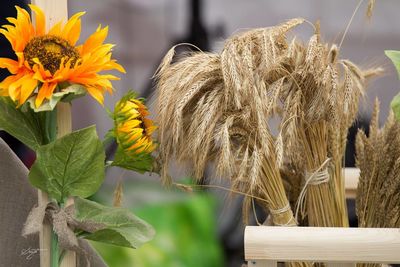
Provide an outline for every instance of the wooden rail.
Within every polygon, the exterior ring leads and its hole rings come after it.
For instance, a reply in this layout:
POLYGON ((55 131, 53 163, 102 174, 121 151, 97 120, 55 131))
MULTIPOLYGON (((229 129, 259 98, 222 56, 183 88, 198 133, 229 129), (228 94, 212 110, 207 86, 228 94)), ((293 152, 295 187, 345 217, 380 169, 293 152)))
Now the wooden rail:
MULTIPOLYGON (((248 267, 276 267, 278 262, 298 261, 319 262, 323 262, 327 263, 328 267, 345 267, 355 266, 356 263, 400 263, 400 229, 364 228, 333 228, 311 227, 282 227, 260 226, 247 226, 245 232, 245 258, 248 262, 248 267)), ((359 176, 359 170, 356 168, 345 168, 345 190, 347 198, 355 198, 359 176)))
POLYGON ((245 259, 249 262, 249 266, 265 267, 268 266, 276 266, 277 262, 298 261, 321 262, 333 263, 337 267, 339 262, 341 266, 358 263, 400 263, 400 229, 378 228, 333 228, 311 227, 282 227, 260 226, 247 226, 245 232, 245 259))

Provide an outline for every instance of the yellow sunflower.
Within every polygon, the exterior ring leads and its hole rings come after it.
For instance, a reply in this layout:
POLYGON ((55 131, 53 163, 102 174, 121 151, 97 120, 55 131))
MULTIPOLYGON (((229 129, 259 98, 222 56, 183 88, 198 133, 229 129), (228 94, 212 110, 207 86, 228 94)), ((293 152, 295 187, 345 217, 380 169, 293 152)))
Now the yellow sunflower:
POLYGON ((114 133, 118 144, 123 150, 125 154, 132 157, 141 153, 150 153, 155 149, 156 145, 153 141, 151 135, 157 129, 152 120, 147 118, 149 113, 147 108, 140 99, 136 99, 134 93, 130 93, 121 99, 116 105, 114 113, 114 120, 115 124, 114 133))
POLYGON ((0 67, 8 69, 11 75, 0 83, 0 95, 9 96, 20 105, 24 104, 33 95, 36 108, 41 106, 45 99, 50 100, 54 92, 64 90, 60 84, 81 84, 93 98, 102 104, 105 91, 112 93, 113 88, 110 80, 119 80, 116 76, 108 74, 98 74, 102 71, 115 70, 125 73, 124 68, 111 58, 112 44, 103 44, 108 32, 108 27, 101 28, 101 26, 87 39, 83 45, 76 46, 81 30, 81 17, 85 12, 78 13, 71 17, 65 25, 60 22, 54 25, 50 30, 46 31, 46 21, 43 11, 35 5, 29 5, 35 16, 36 25, 33 24, 27 11, 17 6, 17 17, 6 18, 11 25, 4 25, 0 32, 7 38, 16 54, 17 60, 6 58, 0 58, 0 67))

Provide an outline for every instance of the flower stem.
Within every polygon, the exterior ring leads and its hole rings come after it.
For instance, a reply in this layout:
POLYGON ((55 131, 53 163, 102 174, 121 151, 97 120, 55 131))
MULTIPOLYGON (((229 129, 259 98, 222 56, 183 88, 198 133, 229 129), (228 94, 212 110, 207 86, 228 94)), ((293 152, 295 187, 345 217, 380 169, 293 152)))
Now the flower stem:
POLYGON ((51 236, 51 267, 59 267, 59 253, 58 238, 57 234, 52 229, 51 236))
MULTIPOLYGON (((47 113, 46 128, 49 143, 55 141, 57 138, 57 111, 56 109, 47 113)), ((55 229, 52 229, 51 234, 51 242, 50 247, 51 245, 50 257, 51 267, 59 267, 59 254, 60 256, 59 250, 58 237, 54 230, 55 229)))

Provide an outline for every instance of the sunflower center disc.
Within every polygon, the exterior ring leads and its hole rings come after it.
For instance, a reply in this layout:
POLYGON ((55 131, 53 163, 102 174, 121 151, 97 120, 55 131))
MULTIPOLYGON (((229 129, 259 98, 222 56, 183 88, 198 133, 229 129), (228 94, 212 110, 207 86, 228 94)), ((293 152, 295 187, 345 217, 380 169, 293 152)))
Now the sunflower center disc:
POLYGON ((31 67, 35 64, 34 59, 37 58, 46 70, 48 70, 53 74, 59 69, 63 58, 64 60, 64 65, 70 60, 72 68, 80 57, 78 51, 65 40, 56 36, 46 35, 44 36, 36 37, 31 40, 26 46, 23 52, 25 58, 28 62, 31 67))

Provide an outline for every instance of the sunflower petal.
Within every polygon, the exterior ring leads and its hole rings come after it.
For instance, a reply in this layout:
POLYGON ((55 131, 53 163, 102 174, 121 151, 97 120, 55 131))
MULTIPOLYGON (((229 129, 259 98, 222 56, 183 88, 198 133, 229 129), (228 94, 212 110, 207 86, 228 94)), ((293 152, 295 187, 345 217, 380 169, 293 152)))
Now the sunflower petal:
POLYGON ((8 90, 0 88, 0 96, 8 96, 8 90))
POLYGON ((16 44, 16 39, 14 35, 10 34, 10 32, 4 29, 0 29, 0 33, 8 40, 11 45, 11 48, 12 46, 13 50, 15 50, 16 44))
POLYGON ((84 15, 86 13, 84 12, 79 12, 72 16, 68 21, 64 27, 61 33, 61 37, 67 40, 71 45, 75 45, 78 39, 79 39, 81 28, 81 22, 80 17, 84 15))
POLYGON ((94 87, 88 87, 86 88, 88 92, 88 93, 102 105, 104 104, 104 97, 101 89, 94 87))
POLYGON ((82 51, 83 54, 90 52, 90 51, 99 46, 102 45, 107 36, 108 32, 108 27, 104 27, 102 30, 100 27, 96 30, 96 32, 91 35, 86 41, 83 46, 82 51))
POLYGON ((29 13, 24 9, 17 6, 16 5, 17 13, 17 20, 16 29, 20 34, 17 36, 20 37, 16 39, 16 46, 14 50, 19 52, 23 50, 30 39, 31 39, 34 32, 34 29, 30 19, 29 13))
POLYGON ((7 58, 0 58, 0 68, 7 68, 10 73, 15 74, 18 72, 19 68, 19 63, 17 61, 7 58))
POLYGON ((26 102, 26 100, 30 97, 37 86, 38 83, 37 80, 36 80, 32 78, 27 78, 21 87, 21 94, 19 102, 20 106, 21 105, 26 102))
POLYGON ((48 93, 49 85, 48 83, 43 83, 41 87, 38 91, 38 93, 35 100, 35 105, 37 108, 40 107, 40 106, 45 98, 45 97, 48 93))
POLYGON ((25 79, 29 79, 30 77, 24 73, 20 73, 12 77, 14 77, 15 78, 13 82, 9 84, 8 89, 9 96, 15 101, 17 101, 19 102, 21 91, 21 87, 25 80, 25 79))
POLYGON ((76 43, 79 39, 81 31, 81 20, 78 20, 75 24, 73 28, 71 30, 69 34, 66 38, 70 43, 72 45, 76 45, 76 43))
POLYGON ((129 139, 126 141, 127 143, 138 140, 142 135, 143 133, 143 129, 139 128, 135 129, 134 129, 130 135, 129 139))
POLYGON ((147 127, 146 130, 146 131, 148 135, 152 135, 152 133, 159 127, 155 126, 149 126, 151 127, 147 127))
POLYGON ((11 84, 15 82, 15 81, 19 79, 20 78, 16 75, 11 75, 7 77, 1 82, 0 83, 0 94, 3 96, 8 96, 9 94, 9 88, 11 84))
POLYGON ((104 67, 103 70, 108 70, 115 69, 119 71, 120 72, 125 74, 126 72, 126 71, 123 67, 122 65, 118 64, 115 60, 111 60, 108 64, 107 62, 105 69, 104 67))
POLYGON ((18 22, 18 20, 16 18, 12 17, 7 17, 6 19, 7 21, 15 26, 18 22))
POLYGON ((53 93, 57 87, 58 84, 56 83, 49 83, 49 87, 48 91, 49 89, 48 94, 44 97, 49 100, 50 100, 52 96, 53 93))
POLYGON ((101 78, 97 80, 96 83, 99 86, 105 88, 112 88, 112 84, 111 84, 110 80, 106 79, 101 79, 101 78))
POLYGON ((61 36, 62 22, 59 22, 57 23, 49 30, 48 35, 50 35, 61 36))
POLYGON ((49 70, 45 70, 44 66, 43 66, 38 58, 34 58, 33 61, 35 64, 32 69, 33 69, 34 73, 34 78, 39 81, 44 82, 45 80, 52 79, 52 75, 49 70))
POLYGON ((11 84, 8 91, 9 97, 15 102, 19 100, 20 96, 20 86, 18 87, 10 87, 13 85, 11 84))
POLYGON ((46 30, 46 22, 44 12, 37 6, 32 4, 28 5, 35 15, 36 27, 36 36, 44 35, 46 30))
POLYGON ((43 102, 43 101, 45 98, 50 99, 57 85, 56 83, 43 83, 42 87, 39 90, 35 100, 35 106, 38 108, 43 102))

